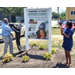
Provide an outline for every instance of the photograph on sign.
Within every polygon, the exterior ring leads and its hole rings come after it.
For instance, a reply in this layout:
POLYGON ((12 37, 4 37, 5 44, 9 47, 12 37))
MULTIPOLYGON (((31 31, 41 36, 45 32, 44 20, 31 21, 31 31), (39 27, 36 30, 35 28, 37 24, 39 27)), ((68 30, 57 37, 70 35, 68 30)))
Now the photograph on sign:
POLYGON ((49 10, 47 9, 31 9, 27 11, 28 19, 27 23, 28 21, 28 38, 37 39, 49 39, 49 20, 48 22, 49 14, 49 10))

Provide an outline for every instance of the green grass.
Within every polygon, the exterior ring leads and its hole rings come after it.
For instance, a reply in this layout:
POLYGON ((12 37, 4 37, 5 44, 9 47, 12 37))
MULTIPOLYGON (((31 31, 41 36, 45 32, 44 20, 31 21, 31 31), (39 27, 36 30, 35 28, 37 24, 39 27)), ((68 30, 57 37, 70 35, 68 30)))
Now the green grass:
POLYGON ((60 35, 61 33, 59 28, 57 27, 52 27, 52 35, 60 35))
MULTIPOLYGON (((53 48, 56 48, 56 50, 63 50, 62 45, 63 41, 63 37, 60 33, 60 29, 58 28, 52 28, 52 37, 51 35, 52 39, 51 37, 52 44, 51 42, 53 48)), ((29 44, 31 45, 33 41, 37 42, 38 48, 40 44, 44 44, 46 49, 48 49, 48 45, 49 45, 47 40, 30 40, 29 38, 29 44)), ((4 48, 4 43, 2 44, 0 44, 0 58, 3 54, 4 48)), ((72 53, 71 51, 73 57, 74 55, 75 57, 75 36, 73 36, 74 44, 72 49, 72 53)), ((15 50, 13 50, 15 54, 17 51, 18 51, 15 40, 13 42, 13 49, 15 50)), ((24 37, 22 38, 21 39, 21 46, 25 46, 25 37, 24 37)), ((74 35, 75 35, 75 34, 74 33, 74 35)), ((9 52, 9 49, 8 50, 9 52)))

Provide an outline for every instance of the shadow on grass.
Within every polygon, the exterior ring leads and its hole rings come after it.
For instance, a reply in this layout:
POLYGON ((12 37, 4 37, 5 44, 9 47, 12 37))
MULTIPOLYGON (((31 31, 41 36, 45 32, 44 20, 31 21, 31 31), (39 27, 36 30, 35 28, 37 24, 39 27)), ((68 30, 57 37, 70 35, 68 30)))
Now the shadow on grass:
POLYGON ((53 65, 53 68, 69 68, 69 67, 61 63, 57 63, 54 67, 53 65))
POLYGON ((52 29, 56 29, 60 28, 60 26, 58 27, 52 27, 52 29))

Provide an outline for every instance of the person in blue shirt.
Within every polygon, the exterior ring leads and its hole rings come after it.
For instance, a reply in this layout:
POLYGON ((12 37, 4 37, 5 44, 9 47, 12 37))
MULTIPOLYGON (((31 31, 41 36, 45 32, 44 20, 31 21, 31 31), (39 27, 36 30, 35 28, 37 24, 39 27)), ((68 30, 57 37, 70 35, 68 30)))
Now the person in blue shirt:
POLYGON ((65 51, 66 63, 63 65, 68 65, 68 67, 71 67, 72 66, 71 62, 71 58, 70 51, 72 50, 73 42, 73 38, 72 38, 74 31, 72 28, 72 22, 68 21, 67 20, 66 27, 64 30, 61 28, 61 34, 62 34, 64 38, 63 39, 63 43, 62 47, 63 47, 65 51))
POLYGON ((10 48, 10 53, 13 54, 13 46, 12 39, 10 35, 11 35, 11 31, 14 31, 9 27, 8 23, 8 19, 6 18, 4 18, 3 21, 4 23, 2 25, 2 37, 4 41, 5 45, 4 48, 4 52, 3 57, 7 52, 8 45, 10 48))

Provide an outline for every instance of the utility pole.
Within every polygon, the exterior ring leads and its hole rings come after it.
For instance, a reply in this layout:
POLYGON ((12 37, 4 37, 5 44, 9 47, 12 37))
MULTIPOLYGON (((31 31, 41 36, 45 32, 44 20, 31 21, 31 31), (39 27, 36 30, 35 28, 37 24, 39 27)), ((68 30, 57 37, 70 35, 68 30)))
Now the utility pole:
POLYGON ((58 17, 57 25, 59 22, 59 7, 57 7, 58 17))

